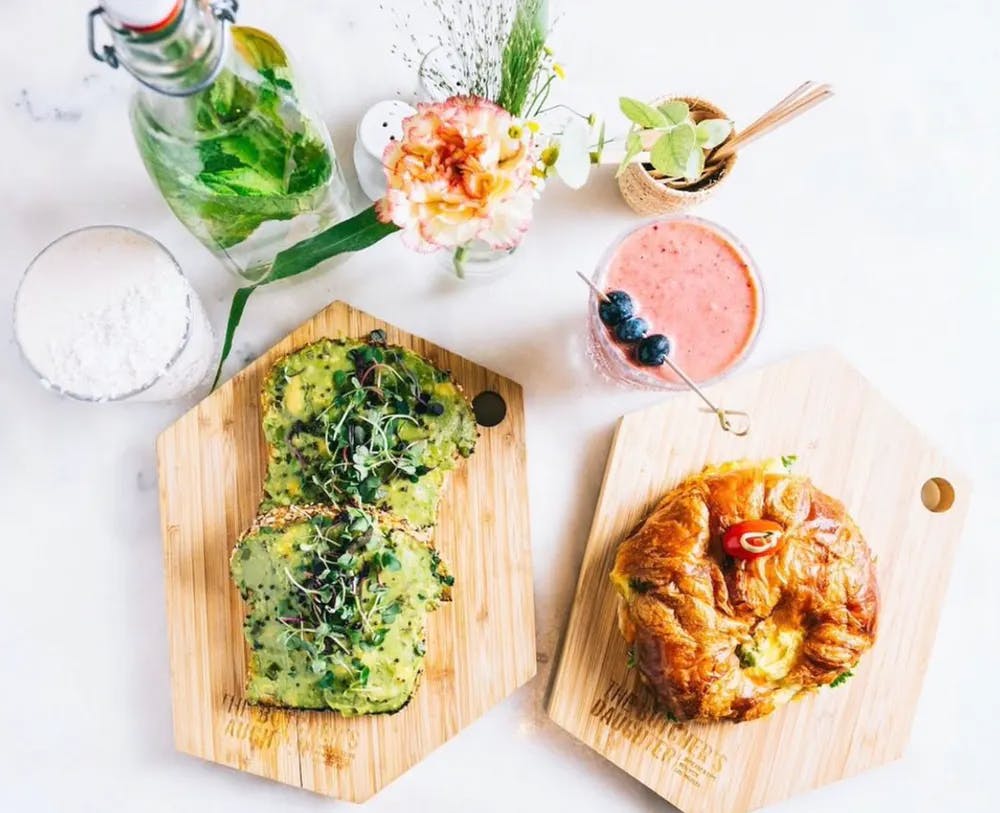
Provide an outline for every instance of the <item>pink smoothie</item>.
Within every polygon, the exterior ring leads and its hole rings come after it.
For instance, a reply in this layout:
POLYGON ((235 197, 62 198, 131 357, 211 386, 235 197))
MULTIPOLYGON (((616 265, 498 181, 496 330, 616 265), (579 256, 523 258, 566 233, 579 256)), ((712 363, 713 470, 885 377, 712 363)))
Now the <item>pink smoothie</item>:
MULTIPOLYGON (((650 322, 650 333, 661 333, 669 338, 672 346, 670 358, 695 381, 705 381, 718 377, 742 357, 758 329, 760 313, 760 291, 756 278, 743 254, 729 239, 706 223, 688 219, 679 219, 650 224, 629 234, 612 255, 602 286, 606 291, 623 290, 631 296, 636 306, 636 314, 650 322)), ((680 381, 669 367, 643 367, 633 360, 626 347, 621 348, 624 357, 644 372, 672 383, 680 381)))

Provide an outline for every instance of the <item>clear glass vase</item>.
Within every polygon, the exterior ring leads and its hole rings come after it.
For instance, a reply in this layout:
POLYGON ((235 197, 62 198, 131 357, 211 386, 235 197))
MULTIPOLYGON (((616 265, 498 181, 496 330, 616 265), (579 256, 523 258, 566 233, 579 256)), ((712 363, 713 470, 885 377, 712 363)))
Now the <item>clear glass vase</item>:
POLYGON ((513 265, 509 260, 518 247, 497 250, 481 240, 475 240, 455 249, 448 257, 448 269, 455 278, 465 281, 482 282, 497 278, 509 272, 513 265))

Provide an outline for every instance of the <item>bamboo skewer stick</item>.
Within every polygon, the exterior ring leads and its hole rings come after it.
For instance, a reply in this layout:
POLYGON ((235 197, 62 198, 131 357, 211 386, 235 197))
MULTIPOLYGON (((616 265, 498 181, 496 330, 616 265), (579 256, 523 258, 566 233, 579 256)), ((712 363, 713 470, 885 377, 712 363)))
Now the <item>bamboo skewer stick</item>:
POLYGON ((760 126, 754 133, 752 137, 741 140, 741 144, 744 145, 766 133, 787 122, 829 98, 833 95, 833 90, 828 90, 822 93, 802 100, 786 110, 781 117, 760 126))
POLYGON ((806 98, 813 95, 819 91, 827 89, 826 85, 818 85, 812 81, 807 81, 766 111, 747 127, 743 128, 743 132, 751 132, 755 130, 761 125, 779 113, 806 98))
POLYGON ((769 110, 744 130, 732 137, 711 154, 706 164, 706 170, 725 160, 738 149, 750 143, 805 112, 833 95, 833 89, 827 84, 815 86, 811 83, 806 83, 769 110))
POLYGON ((731 140, 721 145, 715 154, 720 155, 733 152, 737 147, 745 144, 778 125, 784 123, 815 104, 833 95, 832 90, 828 88, 818 88, 813 92, 793 101, 755 122, 752 126, 740 132, 731 140))
POLYGON ((815 82, 811 80, 808 80, 799 86, 775 105, 775 108, 779 108, 789 103, 793 100, 801 96, 816 86, 815 82))
POLYGON ((814 81, 809 80, 803 83, 750 124, 744 128, 742 132, 752 131, 770 116, 804 96, 817 85, 814 81))
POLYGON ((722 160, 728 155, 765 133, 786 122, 796 115, 831 95, 832 91, 821 90, 796 100, 768 114, 753 125, 738 133, 729 141, 720 146, 711 157, 716 160, 722 160))

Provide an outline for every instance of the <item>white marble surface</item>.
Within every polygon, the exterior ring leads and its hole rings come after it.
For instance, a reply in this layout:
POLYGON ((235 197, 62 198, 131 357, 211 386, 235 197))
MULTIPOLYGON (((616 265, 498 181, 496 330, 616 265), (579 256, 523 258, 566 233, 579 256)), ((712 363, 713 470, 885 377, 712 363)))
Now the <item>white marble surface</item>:
MULTIPOLYGON (((794 0, 686 4, 648 0, 564 0, 554 43, 571 76, 564 98, 611 115, 611 132, 624 128, 615 110, 618 94, 649 97, 673 90, 704 94, 744 123, 805 78, 834 81, 838 98, 746 151, 729 185, 698 212, 731 228, 757 256, 768 290, 767 318, 753 366, 817 346, 834 345, 856 364, 975 479, 977 494, 955 568, 908 753, 895 764, 774 807, 772 811, 993 810, 1000 646, 995 503, 1000 483, 1000 386, 996 380, 1000 167, 997 157, 1000 10, 989 0, 804 3, 794 0)), ((0 809, 7 811, 319 811, 331 802, 173 752, 153 439, 185 405, 92 407, 61 401, 40 389, 21 364, 7 326, 1 349, 0 509, 5 531, 0 600, 0 809)), ((489 287, 462 287, 441 276, 433 259, 417 257, 392 240, 328 272, 259 296, 250 306, 234 358, 243 363, 336 296, 521 380, 527 396, 539 677, 388 788, 367 806, 373 811, 662 810, 656 796, 547 722, 542 709, 616 415, 656 399, 608 388, 584 367, 581 347, 585 294, 572 271, 591 268, 608 241, 632 220, 606 171, 582 194, 551 187, 511 275, 489 287)), ((8 314, 18 276, 37 249, 74 226, 113 221, 147 230, 177 253, 219 325, 233 282, 175 221, 144 175, 125 120, 129 78, 92 62, 84 50, 84 0, 56 4, 3 1, 4 45, 0 52, 0 200, 0 312, 8 314)), ((395 34, 379 4, 323 0, 246 0, 241 20, 274 30, 308 71, 343 158, 350 156, 354 121, 373 100, 412 90, 413 80, 389 52, 395 34)))

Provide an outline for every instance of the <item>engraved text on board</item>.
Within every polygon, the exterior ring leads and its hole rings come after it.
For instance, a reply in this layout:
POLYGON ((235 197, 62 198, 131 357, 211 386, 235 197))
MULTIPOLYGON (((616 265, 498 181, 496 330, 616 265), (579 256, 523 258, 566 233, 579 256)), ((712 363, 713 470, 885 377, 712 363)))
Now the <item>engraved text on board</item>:
POLYGON ((684 779, 700 787, 717 779, 725 765, 726 757, 717 749, 682 725, 670 722, 656 706, 652 697, 615 681, 609 681, 605 691, 595 697, 589 711, 603 725, 609 728, 613 736, 619 736, 648 752, 653 758, 662 762, 684 779))

